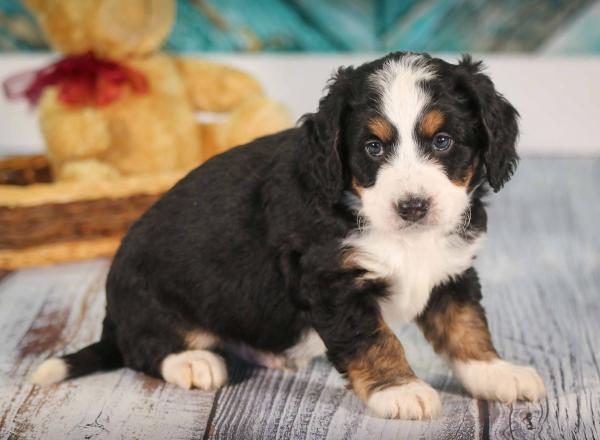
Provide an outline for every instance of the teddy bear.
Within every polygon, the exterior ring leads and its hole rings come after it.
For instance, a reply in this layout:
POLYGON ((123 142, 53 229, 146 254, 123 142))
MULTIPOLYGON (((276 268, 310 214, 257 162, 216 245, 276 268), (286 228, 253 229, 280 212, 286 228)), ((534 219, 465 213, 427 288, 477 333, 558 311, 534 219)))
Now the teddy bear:
POLYGON ((172 56, 158 51, 171 29, 175 13, 175 0, 23 0, 34 14, 52 47, 67 57, 46 71, 46 83, 39 87, 39 121, 56 181, 116 180, 122 177, 145 175, 189 169, 212 156, 234 146, 289 127, 291 123, 289 115, 283 106, 265 96, 260 85, 253 77, 239 70, 216 63, 187 57, 172 56), (196 119, 199 111, 218 115, 212 121, 200 122, 196 119))

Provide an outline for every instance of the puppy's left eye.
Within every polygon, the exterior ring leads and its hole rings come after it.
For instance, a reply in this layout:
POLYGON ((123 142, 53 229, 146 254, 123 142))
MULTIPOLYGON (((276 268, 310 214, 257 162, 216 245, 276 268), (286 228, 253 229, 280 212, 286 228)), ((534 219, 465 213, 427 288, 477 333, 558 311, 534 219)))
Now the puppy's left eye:
POLYGON ((432 144, 433 149, 437 151, 444 151, 448 150, 452 147, 454 143, 454 139, 449 135, 445 133, 437 133, 433 139, 432 144))
POLYGON ((373 156, 374 157, 378 157, 382 155, 383 153, 383 145, 381 142, 377 141, 370 141, 365 144, 365 149, 369 155, 373 156))

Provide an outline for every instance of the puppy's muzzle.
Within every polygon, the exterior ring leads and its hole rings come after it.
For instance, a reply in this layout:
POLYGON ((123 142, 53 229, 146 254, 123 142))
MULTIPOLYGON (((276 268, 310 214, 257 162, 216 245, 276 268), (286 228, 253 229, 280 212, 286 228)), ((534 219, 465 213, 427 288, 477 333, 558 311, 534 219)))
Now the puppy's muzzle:
POLYGON ((417 222, 425 217, 429 209, 429 201, 425 199, 415 197, 411 197, 406 199, 401 200, 397 203, 396 208, 397 212, 402 219, 408 222, 417 222))

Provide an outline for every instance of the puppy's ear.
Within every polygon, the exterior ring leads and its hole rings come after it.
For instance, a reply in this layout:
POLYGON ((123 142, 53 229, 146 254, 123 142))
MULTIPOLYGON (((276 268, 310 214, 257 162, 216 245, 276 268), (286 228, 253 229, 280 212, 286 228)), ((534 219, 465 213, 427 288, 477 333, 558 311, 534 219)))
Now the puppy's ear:
POLYGON ((305 151, 306 157, 306 166, 304 171, 314 190, 331 202, 336 201, 343 188, 342 143, 342 132, 343 122, 349 106, 350 92, 350 77, 354 68, 341 68, 332 77, 329 82, 326 95, 319 101, 318 112, 303 116, 303 125, 307 128, 310 139, 310 148, 305 151))
POLYGON ((472 99, 479 114, 486 136, 486 141, 482 155, 483 162, 486 166, 488 183, 497 193, 511 177, 517 165, 519 158, 516 152, 516 144, 518 136, 518 112, 502 95, 495 90, 493 83, 489 77, 481 72, 483 68, 482 61, 474 62, 469 55, 464 55, 458 65, 460 73, 459 80, 459 87, 463 88, 472 99))

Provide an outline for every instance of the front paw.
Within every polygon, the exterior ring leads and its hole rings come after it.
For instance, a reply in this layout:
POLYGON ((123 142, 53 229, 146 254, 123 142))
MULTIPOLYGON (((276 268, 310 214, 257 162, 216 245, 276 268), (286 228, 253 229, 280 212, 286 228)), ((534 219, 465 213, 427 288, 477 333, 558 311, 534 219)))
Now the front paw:
POLYGON ((518 400, 536 401, 546 396, 546 391, 543 381, 537 371, 531 367, 517 365, 501 360, 477 361, 457 362, 453 363, 453 370, 467 391, 474 397, 489 400, 496 400, 506 403, 512 403, 518 400))
POLYGON ((432 419, 441 413, 441 402, 437 392, 427 384, 420 380, 414 380, 403 385, 394 386, 372 393, 367 401, 367 405, 378 417, 412 420, 432 419))

